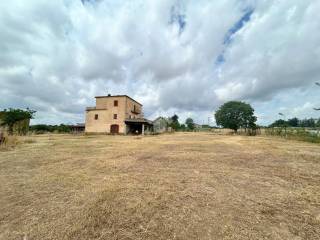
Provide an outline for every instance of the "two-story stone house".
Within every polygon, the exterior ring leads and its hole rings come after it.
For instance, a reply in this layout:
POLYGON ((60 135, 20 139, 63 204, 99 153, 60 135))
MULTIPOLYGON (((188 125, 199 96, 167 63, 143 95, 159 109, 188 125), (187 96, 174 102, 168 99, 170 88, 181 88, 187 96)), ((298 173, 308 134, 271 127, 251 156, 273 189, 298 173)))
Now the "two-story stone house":
POLYGON ((138 102, 130 97, 126 95, 110 95, 104 96, 96 96, 96 107, 89 107, 86 109, 86 113, 85 132, 90 133, 105 133, 118 134, 116 133, 125 134, 143 134, 147 131, 150 131, 152 127, 152 122, 148 120, 143 118, 142 105, 138 102))

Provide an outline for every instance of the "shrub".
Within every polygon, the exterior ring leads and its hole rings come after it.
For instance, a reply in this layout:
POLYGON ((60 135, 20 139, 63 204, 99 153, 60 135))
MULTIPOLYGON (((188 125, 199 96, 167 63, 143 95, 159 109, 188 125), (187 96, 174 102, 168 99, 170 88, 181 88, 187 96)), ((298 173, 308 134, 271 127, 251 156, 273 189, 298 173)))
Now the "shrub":
POLYGON ((310 129, 300 128, 289 128, 285 127, 281 128, 282 127, 278 127, 274 128, 266 128, 265 132, 267 136, 268 135, 284 137, 288 139, 311 142, 314 143, 320 143, 320 136, 319 131, 310 129))

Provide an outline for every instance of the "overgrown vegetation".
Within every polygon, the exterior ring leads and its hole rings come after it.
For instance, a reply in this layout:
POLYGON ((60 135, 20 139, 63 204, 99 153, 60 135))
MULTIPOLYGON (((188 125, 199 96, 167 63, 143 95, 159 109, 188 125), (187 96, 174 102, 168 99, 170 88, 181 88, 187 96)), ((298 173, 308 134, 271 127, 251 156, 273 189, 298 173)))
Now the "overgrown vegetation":
POLYGON ((28 109, 28 107, 26 110, 9 108, 11 109, 6 109, 3 111, 1 113, 0 125, 8 128, 8 134, 11 135, 14 133, 14 129, 17 134, 22 135, 26 134, 28 130, 30 118, 32 120, 36 111, 28 109))
POLYGON ((288 139, 292 139, 297 140, 311 142, 316 143, 320 143, 320 119, 313 119, 315 118, 304 119, 292 118, 287 120, 279 119, 272 123, 265 131, 267 135, 270 135, 284 137, 288 139))
POLYGON ((296 127, 311 128, 320 127, 320 119, 309 118, 307 119, 299 119, 295 117, 287 120, 279 119, 272 123, 269 127, 296 127))
POLYGON ((270 127, 265 129, 266 136, 267 135, 278 136, 294 140, 305 141, 315 143, 320 143, 320 131, 315 129, 302 128, 282 127, 270 127))

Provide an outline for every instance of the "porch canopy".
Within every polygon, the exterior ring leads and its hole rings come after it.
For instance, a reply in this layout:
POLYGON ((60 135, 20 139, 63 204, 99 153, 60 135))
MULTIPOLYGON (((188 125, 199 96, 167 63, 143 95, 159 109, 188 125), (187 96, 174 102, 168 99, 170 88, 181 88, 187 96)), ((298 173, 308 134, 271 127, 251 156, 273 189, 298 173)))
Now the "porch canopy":
POLYGON ((125 119, 126 129, 126 134, 140 134, 144 135, 145 132, 151 132, 152 130, 153 125, 152 121, 149 120, 144 118, 134 118, 136 119, 129 118, 131 119, 127 118, 129 119, 125 119))

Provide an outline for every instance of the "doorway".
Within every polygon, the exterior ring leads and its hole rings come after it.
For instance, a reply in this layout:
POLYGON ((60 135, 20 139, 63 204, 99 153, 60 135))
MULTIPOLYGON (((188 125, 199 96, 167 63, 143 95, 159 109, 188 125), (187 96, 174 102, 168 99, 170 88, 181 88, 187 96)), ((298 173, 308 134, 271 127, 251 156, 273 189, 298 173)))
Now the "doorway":
POLYGON ((114 124, 110 126, 110 133, 113 134, 118 134, 119 132, 119 125, 115 124, 114 124))

